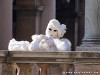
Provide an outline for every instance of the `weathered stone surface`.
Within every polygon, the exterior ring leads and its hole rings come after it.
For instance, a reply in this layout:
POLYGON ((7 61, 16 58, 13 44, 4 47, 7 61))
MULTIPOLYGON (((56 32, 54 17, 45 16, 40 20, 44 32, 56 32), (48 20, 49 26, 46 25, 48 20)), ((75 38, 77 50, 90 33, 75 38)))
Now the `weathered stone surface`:
MULTIPOLYGON (((48 68, 47 74, 50 75, 62 75, 63 70, 58 66, 50 66, 52 67, 48 68)), ((54 63, 54 65, 55 65, 55 64, 54 63)), ((56 65, 57 65, 57 64, 56 63, 56 65)))
POLYGON ((1 70, 0 75, 16 75, 16 70, 14 69, 13 68, 11 63, 1 63, 0 66, 0 72, 1 70))
POLYGON ((93 65, 85 64, 75 64, 75 69, 74 74, 77 75, 100 75, 100 65, 95 65, 91 64, 93 65))

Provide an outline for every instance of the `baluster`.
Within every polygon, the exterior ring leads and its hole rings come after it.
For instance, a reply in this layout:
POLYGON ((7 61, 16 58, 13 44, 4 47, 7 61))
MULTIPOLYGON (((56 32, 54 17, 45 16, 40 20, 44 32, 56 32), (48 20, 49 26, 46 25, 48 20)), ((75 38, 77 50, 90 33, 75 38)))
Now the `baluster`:
POLYGON ((38 65, 40 68, 40 75, 47 75, 47 70, 50 65, 51 64, 38 64, 38 65))
POLYGON ((17 64, 20 69, 20 75, 33 75, 32 72, 32 68, 30 64, 22 63, 21 64, 17 64))
POLYGON ((60 64, 60 66, 62 69, 63 70, 62 75, 68 75, 73 72, 69 72, 69 68, 72 66, 69 64, 60 64))

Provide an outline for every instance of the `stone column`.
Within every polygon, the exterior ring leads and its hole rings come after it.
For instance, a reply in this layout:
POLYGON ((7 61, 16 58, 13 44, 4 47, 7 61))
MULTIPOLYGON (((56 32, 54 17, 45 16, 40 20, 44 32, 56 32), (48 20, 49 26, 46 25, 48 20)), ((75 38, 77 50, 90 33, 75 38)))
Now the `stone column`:
POLYGON ((96 51, 100 50, 100 0, 85 0, 85 31, 83 41, 81 46, 79 48, 78 46, 76 50, 87 50, 85 51, 90 50, 90 51, 93 50, 93 51, 98 50, 96 51))
POLYGON ((44 34, 48 23, 51 19, 55 18, 55 13, 56 9, 55 11, 56 6, 54 5, 56 5, 55 0, 43 0, 42 6, 43 4, 44 8, 44 9, 41 15, 41 21, 40 26, 41 24, 41 30, 40 28, 41 33, 43 33, 44 34))
POLYGON ((12 4, 13 0, 0 0, 0 50, 3 49, 1 50, 7 49, 9 40, 12 38, 12 4))
POLYGON ((36 19, 35 32, 36 34, 40 34, 41 30, 40 32, 41 26, 40 28, 41 24, 40 26, 41 18, 41 14, 43 11, 44 7, 41 3, 41 0, 35 0, 35 5, 39 7, 37 7, 36 15, 36 19))

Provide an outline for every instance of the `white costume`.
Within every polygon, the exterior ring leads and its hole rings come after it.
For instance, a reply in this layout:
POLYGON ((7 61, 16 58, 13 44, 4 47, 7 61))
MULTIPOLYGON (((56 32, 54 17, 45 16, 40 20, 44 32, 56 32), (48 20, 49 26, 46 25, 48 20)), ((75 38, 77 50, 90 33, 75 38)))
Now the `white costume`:
POLYGON ((61 39, 59 38, 63 37, 66 32, 66 25, 62 24, 60 24, 58 20, 54 19, 51 19, 53 20, 49 20, 51 21, 49 22, 47 27, 46 32, 45 32, 47 37, 53 37, 53 39, 58 51, 70 51, 71 49, 71 42, 67 39, 63 38, 61 39))
POLYGON ((39 43, 43 40, 41 39, 46 39, 48 38, 44 35, 40 34, 41 35, 32 35, 31 39, 32 37, 32 41, 29 46, 29 48, 28 46, 29 51, 41 51, 41 48, 39 48, 39 43))
POLYGON ((13 40, 10 40, 8 47, 8 50, 11 51, 28 51, 29 42, 27 41, 16 41, 15 39, 11 39, 13 40))

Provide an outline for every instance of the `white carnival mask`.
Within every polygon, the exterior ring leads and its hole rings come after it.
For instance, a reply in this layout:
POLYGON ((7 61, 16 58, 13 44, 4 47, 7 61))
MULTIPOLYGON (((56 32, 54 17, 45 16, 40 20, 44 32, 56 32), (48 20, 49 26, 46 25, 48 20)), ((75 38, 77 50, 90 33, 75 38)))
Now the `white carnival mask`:
POLYGON ((62 36, 64 35, 66 31, 65 32, 66 26, 67 25, 62 24, 61 26, 59 22, 59 21, 55 19, 54 19, 50 20, 50 22, 48 24, 46 31, 46 36, 56 38, 64 37, 62 36))

